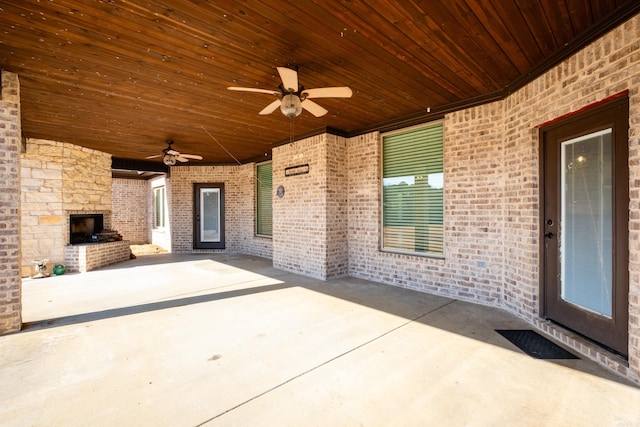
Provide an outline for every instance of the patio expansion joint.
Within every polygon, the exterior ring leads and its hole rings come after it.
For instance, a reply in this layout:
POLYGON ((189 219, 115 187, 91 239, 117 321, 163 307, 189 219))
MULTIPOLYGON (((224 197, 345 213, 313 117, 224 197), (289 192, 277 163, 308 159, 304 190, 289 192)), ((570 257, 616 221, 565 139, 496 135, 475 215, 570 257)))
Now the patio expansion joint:
POLYGON ((195 427, 202 427, 226 414, 231 412, 290 383, 311 373, 318 369, 366 346, 396 331, 406 327, 458 301, 453 299, 448 302, 410 319, 405 322, 386 331, 358 345, 308 369, 252 397, 196 425, 195 427))

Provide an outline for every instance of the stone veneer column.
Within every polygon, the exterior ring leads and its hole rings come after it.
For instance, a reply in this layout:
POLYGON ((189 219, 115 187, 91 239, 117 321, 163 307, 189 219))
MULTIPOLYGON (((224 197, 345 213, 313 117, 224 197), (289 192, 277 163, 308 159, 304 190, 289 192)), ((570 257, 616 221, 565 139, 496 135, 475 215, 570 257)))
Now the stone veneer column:
POLYGON ((19 98, 19 83, 17 74, 2 71, 0 77, 2 88, 0 99, 0 334, 18 331, 21 327, 21 293, 20 262, 20 211, 19 149, 21 137, 19 98))

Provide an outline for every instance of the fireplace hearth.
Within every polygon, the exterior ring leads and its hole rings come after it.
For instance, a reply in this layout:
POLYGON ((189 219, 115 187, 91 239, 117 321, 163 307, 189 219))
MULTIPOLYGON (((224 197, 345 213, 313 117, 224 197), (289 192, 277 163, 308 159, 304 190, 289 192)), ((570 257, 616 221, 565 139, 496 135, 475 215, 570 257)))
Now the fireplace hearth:
POLYGON ((111 213, 78 213, 69 214, 69 244, 64 249, 65 268, 70 272, 86 272, 124 261, 130 258, 130 242, 122 237, 117 231, 109 229, 111 213))

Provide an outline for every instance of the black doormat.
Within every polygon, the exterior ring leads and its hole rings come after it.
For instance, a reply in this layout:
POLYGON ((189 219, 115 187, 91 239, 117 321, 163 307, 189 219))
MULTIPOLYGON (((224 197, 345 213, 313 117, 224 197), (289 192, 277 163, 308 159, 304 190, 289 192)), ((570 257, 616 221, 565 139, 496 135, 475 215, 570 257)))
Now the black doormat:
POLYGON ((532 330, 495 330, 500 334, 523 351, 530 356, 539 359, 578 359, 580 358, 562 348, 551 341, 532 330))

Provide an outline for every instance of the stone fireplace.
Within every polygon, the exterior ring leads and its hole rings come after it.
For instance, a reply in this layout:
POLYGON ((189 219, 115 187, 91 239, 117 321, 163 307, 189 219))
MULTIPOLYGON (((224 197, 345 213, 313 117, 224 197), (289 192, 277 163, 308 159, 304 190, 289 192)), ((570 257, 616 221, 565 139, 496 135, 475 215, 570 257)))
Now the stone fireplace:
POLYGON ((50 268, 57 264, 65 264, 68 271, 87 271, 130 258, 128 242, 121 241, 104 243, 92 243, 93 236, 112 227, 112 163, 110 154, 63 142, 28 138, 20 157, 20 180, 21 201, 20 220, 21 256, 20 265, 22 278, 34 275, 33 261, 47 259, 50 268))

